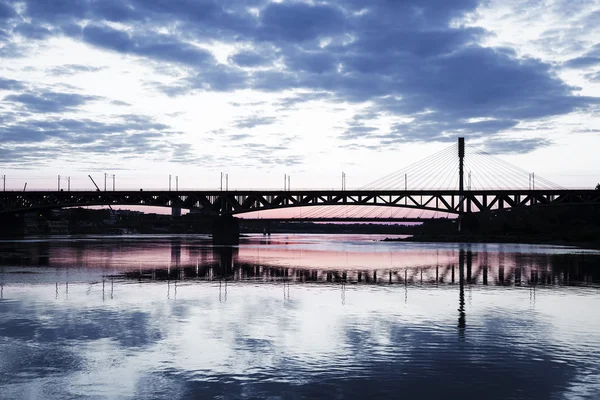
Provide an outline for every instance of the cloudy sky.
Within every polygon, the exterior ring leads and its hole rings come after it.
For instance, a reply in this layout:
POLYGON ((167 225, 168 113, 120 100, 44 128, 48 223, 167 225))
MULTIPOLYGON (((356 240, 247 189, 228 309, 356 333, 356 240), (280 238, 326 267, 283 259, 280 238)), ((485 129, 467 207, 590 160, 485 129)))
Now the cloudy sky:
POLYGON ((26 180, 31 188, 56 187, 56 175, 72 176, 72 188, 91 189, 87 174, 91 174, 103 185, 103 173, 116 174, 117 188, 168 187, 168 174, 179 176, 180 188, 218 188, 222 171, 229 174, 230 188, 283 187, 283 174, 292 175, 292 187, 339 188, 341 171, 346 171, 348 188, 357 187, 456 143, 457 136, 465 136, 469 143, 564 186, 591 186, 600 180, 600 113, 600 0, 453 0, 342 0, 314 1, 222 0, 0 0, 0 174, 7 175, 7 188, 21 188, 26 180))

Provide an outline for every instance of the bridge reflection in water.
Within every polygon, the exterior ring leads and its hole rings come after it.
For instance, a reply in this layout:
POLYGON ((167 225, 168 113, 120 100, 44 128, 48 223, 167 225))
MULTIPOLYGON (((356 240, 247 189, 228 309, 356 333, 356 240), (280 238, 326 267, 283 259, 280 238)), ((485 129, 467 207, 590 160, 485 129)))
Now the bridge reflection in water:
POLYGON ((405 302, 409 287, 458 288, 458 330, 462 333, 467 326, 465 302, 465 290, 474 285, 528 287, 535 302, 535 287, 540 287, 600 284, 597 268, 593 268, 595 258, 583 255, 574 263, 572 256, 567 259, 562 254, 529 254, 525 257, 518 253, 499 253, 495 258, 486 252, 477 252, 470 250, 468 245, 461 246, 455 253, 455 262, 399 268, 361 268, 338 269, 302 267, 291 267, 249 262, 240 257, 240 249, 236 247, 214 247, 210 249, 202 249, 202 259, 209 261, 192 264, 181 263, 181 242, 171 242, 171 261, 166 268, 155 267, 132 270, 118 274, 111 278, 144 281, 168 281, 168 298, 177 295, 177 283, 198 281, 210 281, 219 282, 219 301, 227 300, 228 283, 240 283, 282 283, 284 288, 284 294, 289 298, 290 284, 322 284, 339 285, 342 291, 341 298, 345 302, 347 285, 405 285, 405 302))
MULTIPOLYGON (((396 284, 434 286, 458 284, 462 278, 465 285, 537 286, 600 285, 600 270, 597 266, 599 257, 596 253, 560 247, 504 244, 451 244, 377 243, 362 237, 323 237, 306 235, 290 236, 281 235, 272 239, 252 239, 238 247, 212 247, 207 240, 193 237, 133 238, 105 237, 101 239, 20 241, 0 242, 0 266, 10 268, 21 266, 50 268, 63 278, 66 271, 71 271, 71 277, 99 276, 143 280, 217 280, 262 282, 313 283, 342 283, 350 285, 396 284)), ((18 275, 11 274, 11 279, 15 280, 18 275)))
POLYGON ((113 278, 122 278, 142 280, 218 280, 264 282, 310 283, 382 284, 429 285, 457 284, 478 285, 529 286, 575 285, 600 283, 600 277, 597 271, 585 262, 585 255, 581 256, 578 262, 561 263, 561 255, 541 254, 537 256, 530 254, 523 258, 517 253, 499 253, 495 260, 489 260, 488 254, 471 251, 467 246, 456 251, 455 262, 432 265, 409 266, 402 268, 376 268, 372 267, 343 269, 322 267, 291 267, 251 261, 239 257, 240 250, 236 247, 216 247, 203 250, 202 255, 195 264, 186 264, 181 262, 181 243, 172 242, 171 251, 171 261, 167 267, 143 267, 118 274, 113 278))

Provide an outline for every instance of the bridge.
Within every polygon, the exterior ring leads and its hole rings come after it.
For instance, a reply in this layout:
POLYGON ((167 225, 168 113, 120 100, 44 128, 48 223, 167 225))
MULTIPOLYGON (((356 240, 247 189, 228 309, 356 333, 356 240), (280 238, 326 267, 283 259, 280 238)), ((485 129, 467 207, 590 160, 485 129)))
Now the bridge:
MULTIPOLYGON (((600 190, 546 189, 462 190, 366 190, 313 190, 279 191, 268 190, 220 191, 205 190, 191 191, 116 191, 112 192, 92 191, 79 191, 61 192, 39 191, 22 192, 12 191, 0 192, 0 213, 22 213, 41 210, 70 207, 120 205, 170 207, 193 210, 212 216, 231 216, 258 211, 297 207, 330 206, 366 206, 404 208, 446 213, 458 216, 468 213, 491 212, 507 209, 533 206, 570 205, 600 203, 600 190)), ((361 218, 308 215, 303 217, 292 218, 304 221, 315 220, 364 220, 395 219, 387 216, 365 218, 361 218)), ((421 220, 426 218, 404 218, 409 219, 421 220)))
POLYGON ((420 221, 442 213, 447 217, 460 219, 465 215, 474 213, 487 214, 509 209, 521 209, 533 207, 600 204, 600 191, 592 189, 567 189, 505 162, 473 146, 465 146, 464 138, 459 138, 458 143, 414 164, 385 176, 361 188, 348 190, 344 187, 336 190, 307 189, 303 190, 236 190, 186 190, 54 191, 0 191, 0 215, 16 214, 60 208, 88 206, 151 206, 190 210, 219 220, 214 234, 223 231, 228 239, 224 241, 237 243, 237 228, 233 217, 259 211, 296 208, 310 210, 302 215, 290 218, 302 221, 420 221), (400 210, 418 210, 420 215, 399 214, 400 210), (366 209, 378 210, 373 214, 360 213, 366 209))

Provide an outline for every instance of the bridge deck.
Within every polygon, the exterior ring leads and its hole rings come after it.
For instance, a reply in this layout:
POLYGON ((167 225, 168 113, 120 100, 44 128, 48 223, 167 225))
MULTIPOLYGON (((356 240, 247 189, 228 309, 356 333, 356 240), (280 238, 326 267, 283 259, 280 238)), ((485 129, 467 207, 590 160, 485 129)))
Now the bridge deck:
POLYGON ((490 212, 496 210, 544 205, 600 204, 600 190, 562 189, 543 189, 539 190, 513 189, 497 189, 495 190, 467 190, 462 192, 458 190, 289 190, 227 190, 167 191, 163 190, 137 191, 10 191, 0 192, 0 213, 21 213, 40 209, 103 205, 157 206, 197 210, 216 215, 246 213, 256 211, 296 207, 331 206, 360 206, 401 207, 455 214, 475 212, 490 212))

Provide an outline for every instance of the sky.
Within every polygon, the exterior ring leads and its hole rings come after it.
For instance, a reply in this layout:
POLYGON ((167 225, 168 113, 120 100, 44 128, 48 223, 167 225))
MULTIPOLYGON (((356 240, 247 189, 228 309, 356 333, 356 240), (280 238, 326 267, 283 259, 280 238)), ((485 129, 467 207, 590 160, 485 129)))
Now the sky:
POLYGON ((88 173, 103 187, 105 174, 114 175, 116 189, 168 188, 170 173, 181 189, 220 188, 222 172, 228 174, 228 188, 282 188, 284 173, 290 176, 291 188, 340 188, 342 170, 346 173, 346 188, 357 188, 452 145, 462 135, 469 144, 565 187, 594 187, 600 180, 600 113, 600 0, 515 1, 511 0, 378 0, 282 1, 246 0, 0 0, 0 175, 6 175, 7 189, 55 189, 58 175, 71 178, 71 189, 93 189, 88 173))

